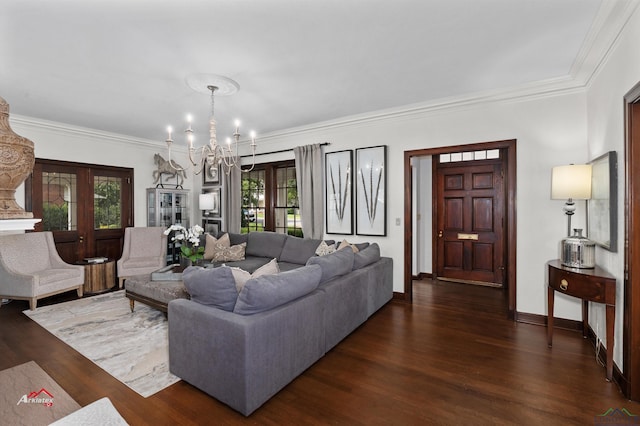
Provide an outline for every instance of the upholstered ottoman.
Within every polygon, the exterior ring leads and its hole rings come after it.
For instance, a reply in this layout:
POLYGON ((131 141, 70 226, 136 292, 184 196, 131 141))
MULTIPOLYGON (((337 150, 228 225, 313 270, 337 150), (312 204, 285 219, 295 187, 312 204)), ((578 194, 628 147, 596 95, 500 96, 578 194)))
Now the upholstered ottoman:
POLYGON ((177 281, 173 280, 167 281, 152 281, 150 274, 128 277, 125 282, 125 296, 130 299, 130 308, 133 313, 135 301, 138 301, 166 313, 168 303, 172 300, 180 298, 187 299, 191 299, 186 290, 182 281, 177 281))

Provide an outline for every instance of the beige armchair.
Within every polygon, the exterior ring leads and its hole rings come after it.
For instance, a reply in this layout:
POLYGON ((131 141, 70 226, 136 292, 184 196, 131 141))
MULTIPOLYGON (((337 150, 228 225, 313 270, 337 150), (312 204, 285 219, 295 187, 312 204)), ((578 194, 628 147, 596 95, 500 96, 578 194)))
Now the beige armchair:
POLYGON ((55 246, 52 232, 33 232, 29 233, 6 235, 0 236, 0 298, 23 300, 28 300, 32 311, 36 308, 37 300, 56 294, 76 289, 78 297, 82 297, 85 274, 83 266, 66 264, 60 257, 55 246))
POLYGON ((119 288, 123 287, 125 278, 137 275, 149 274, 154 271, 166 265, 167 245, 167 236, 164 234, 165 228, 161 227, 130 227, 125 229, 123 251, 122 256, 117 262, 117 272, 119 280, 119 288))

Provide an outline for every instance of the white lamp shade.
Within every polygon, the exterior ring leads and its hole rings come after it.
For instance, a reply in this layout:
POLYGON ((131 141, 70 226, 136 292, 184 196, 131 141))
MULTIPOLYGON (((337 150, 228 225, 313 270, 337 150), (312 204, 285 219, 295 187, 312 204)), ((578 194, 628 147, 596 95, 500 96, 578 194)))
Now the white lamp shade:
POLYGON ((206 193, 204 194, 200 194, 199 197, 199 206, 200 210, 213 210, 214 208, 214 197, 213 193, 206 193))
POLYGON ((591 198, 592 165, 567 165, 561 166, 553 167, 552 172, 551 199, 564 199, 585 200, 591 198))

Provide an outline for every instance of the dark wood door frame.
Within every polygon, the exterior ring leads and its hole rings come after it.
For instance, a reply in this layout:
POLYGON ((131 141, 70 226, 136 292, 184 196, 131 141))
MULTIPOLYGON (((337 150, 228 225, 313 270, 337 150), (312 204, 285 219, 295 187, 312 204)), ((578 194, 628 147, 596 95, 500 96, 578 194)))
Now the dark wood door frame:
POLYGON ((404 152, 404 247, 404 289, 403 300, 410 303, 412 299, 412 245, 413 237, 412 232, 413 226, 412 207, 413 199, 412 174, 411 161, 413 157, 430 156, 454 152, 499 149, 503 149, 507 157, 507 161, 505 173, 506 235, 506 245, 505 249, 507 261, 507 268, 506 273, 508 297, 508 314, 510 319, 516 319, 516 238, 517 234, 516 221, 516 140, 505 140, 503 141, 487 142, 464 145, 451 146, 413 150, 404 152))
POLYGON ((636 401, 640 400, 640 357, 637 350, 640 346, 640 197, 638 193, 640 186, 640 82, 625 96, 624 102, 625 126, 625 208, 624 259, 623 356, 623 375, 620 385, 626 397, 636 401))

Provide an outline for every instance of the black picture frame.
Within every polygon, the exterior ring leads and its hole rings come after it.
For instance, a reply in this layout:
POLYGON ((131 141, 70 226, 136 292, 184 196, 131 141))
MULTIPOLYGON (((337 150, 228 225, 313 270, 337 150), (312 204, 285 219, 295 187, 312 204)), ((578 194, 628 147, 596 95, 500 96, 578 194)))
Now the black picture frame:
POLYGON ((587 202, 587 237, 601 247, 612 252, 617 252, 617 201, 618 203, 617 190, 618 184, 617 155, 616 151, 611 151, 598 157, 589 163, 592 165, 592 192, 591 197, 587 202))
POLYGON ((215 237, 220 233, 221 229, 221 220, 210 218, 203 218, 202 221, 202 228, 204 229, 205 233, 208 233, 215 237))
POLYGON ((203 186, 216 184, 220 184, 220 178, 221 168, 220 164, 210 166, 206 165, 205 166, 202 173, 203 179, 203 186))
POLYGON ((386 222, 386 204, 387 172, 386 167, 387 145, 356 149, 355 158, 356 168, 354 174, 355 178, 356 198, 355 214, 356 218, 356 235, 379 236, 386 236, 387 229, 386 222))
POLYGON ((214 187, 212 188, 203 188, 201 193, 209 193, 213 194, 214 200, 214 205, 213 209, 207 211, 210 216, 217 217, 221 217, 221 187, 214 187))
POLYGON ((332 234, 353 235, 353 196, 352 192, 353 184, 353 150, 345 150, 325 154, 325 211, 326 233, 332 234))

